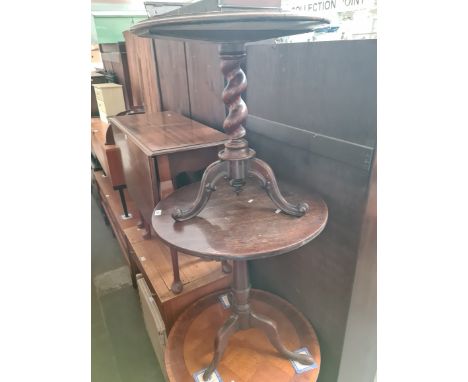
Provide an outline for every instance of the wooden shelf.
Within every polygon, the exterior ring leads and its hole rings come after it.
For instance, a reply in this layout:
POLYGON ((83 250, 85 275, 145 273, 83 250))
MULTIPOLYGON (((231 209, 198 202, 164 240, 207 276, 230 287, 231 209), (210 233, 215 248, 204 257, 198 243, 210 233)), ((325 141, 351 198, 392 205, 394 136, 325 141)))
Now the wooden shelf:
POLYGON ((176 319, 184 309, 197 300, 207 294, 226 288, 230 285, 232 277, 222 272, 221 263, 214 261, 206 261, 196 257, 179 253, 179 264, 181 280, 184 286, 181 294, 174 294, 170 289, 173 279, 171 258, 169 248, 156 237, 146 240, 141 238, 143 231, 135 226, 125 229, 125 235, 131 248, 130 255, 138 271, 142 273, 157 303, 168 331, 176 319))

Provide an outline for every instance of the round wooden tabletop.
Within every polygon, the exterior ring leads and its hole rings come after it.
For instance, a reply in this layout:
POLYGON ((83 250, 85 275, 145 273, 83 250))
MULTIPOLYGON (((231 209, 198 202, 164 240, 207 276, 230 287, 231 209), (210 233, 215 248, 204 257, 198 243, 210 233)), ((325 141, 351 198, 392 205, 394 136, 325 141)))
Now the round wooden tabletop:
MULTIPOLYGON (((255 312, 266 315, 276 322, 281 339, 287 348, 293 351, 304 349, 313 357, 315 364, 310 367, 295 365, 280 355, 271 344, 264 333, 254 328, 238 332, 231 337, 225 352, 216 370, 221 380, 225 382, 256 382, 260 381, 279 382, 315 382, 318 378, 321 360, 319 343, 315 331, 302 314, 286 301, 272 294, 258 290, 251 290, 251 304, 255 312)), ((226 291, 209 295, 191 306, 180 316, 171 330, 165 352, 165 361, 168 377, 171 382, 193 382, 195 376, 200 374, 209 364, 213 356, 214 342, 217 331, 230 314, 230 310, 225 308, 220 298, 226 291)))
POLYGON ((216 191, 212 193, 210 200, 198 216, 183 222, 175 222, 171 215, 175 208, 186 208, 192 203, 199 188, 199 182, 177 190, 157 205, 153 213, 152 224, 157 235, 166 243, 185 253, 216 260, 234 259, 243 260, 263 258, 285 253, 302 246, 316 237, 325 227, 328 216, 328 210, 325 203, 320 197, 283 183, 280 187, 284 197, 291 203, 307 202, 310 208, 304 216, 298 217, 287 215, 279 211, 262 188, 259 183, 249 179, 242 192, 238 196, 225 179, 218 182, 216 191))
POLYGON ((278 37, 311 32, 316 28, 330 23, 327 19, 301 14, 296 14, 288 11, 268 10, 260 10, 221 12, 216 12, 214 8, 213 11, 174 15, 170 13, 149 18, 132 26, 131 31, 139 36, 144 37, 207 41, 214 42, 247 42, 263 40, 278 37))

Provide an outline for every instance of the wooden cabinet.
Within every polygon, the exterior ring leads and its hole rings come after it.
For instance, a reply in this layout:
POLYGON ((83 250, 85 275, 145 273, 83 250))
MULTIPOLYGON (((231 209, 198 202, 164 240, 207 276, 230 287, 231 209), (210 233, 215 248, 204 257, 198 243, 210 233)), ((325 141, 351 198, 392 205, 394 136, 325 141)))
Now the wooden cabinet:
POLYGON ((110 118, 116 145, 120 148, 126 185, 131 196, 139 209, 142 220, 147 232, 146 236, 151 237, 150 225, 152 212, 159 200, 169 195, 175 188, 175 177, 184 172, 194 172, 205 168, 217 159, 217 154, 222 145, 227 141, 227 136, 223 133, 171 111, 161 112, 122 116, 110 118))
POLYGON ((96 99, 99 111, 100 117, 102 121, 107 122, 107 117, 113 116, 121 112, 125 111, 125 103, 123 94, 122 85, 110 83, 106 83, 102 84, 98 84, 94 85, 96 99))
POLYGON ((160 365, 165 380, 168 381, 164 359, 164 355, 167 339, 167 335, 165 326, 157 305, 150 290, 147 285, 143 277, 140 273, 137 277, 137 283, 145 326, 156 356, 160 365))

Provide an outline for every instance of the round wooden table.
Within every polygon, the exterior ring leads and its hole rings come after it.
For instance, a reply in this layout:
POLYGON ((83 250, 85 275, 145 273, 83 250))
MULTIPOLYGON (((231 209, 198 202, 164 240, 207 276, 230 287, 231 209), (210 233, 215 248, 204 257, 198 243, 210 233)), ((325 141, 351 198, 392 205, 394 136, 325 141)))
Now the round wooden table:
MULTIPOLYGON (((308 211, 303 217, 295 217, 284 213, 277 209, 269 197, 258 183, 250 180, 246 184, 242 192, 237 195, 227 182, 221 182, 206 206, 197 216, 185 221, 175 222, 171 215, 175 208, 183 208, 191 204, 199 186, 197 183, 181 188, 159 203, 155 208, 152 219, 153 228, 162 241, 185 253, 208 259, 223 260, 233 260, 233 282, 228 297, 230 308, 230 315, 221 327, 213 328, 217 331, 213 359, 202 375, 205 381, 212 377, 220 362, 231 336, 239 335, 238 331, 246 331, 251 329, 263 331, 277 352, 289 360, 299 362, 303 365, 316 365, 320 357, 315 333, 310 325, 301 325, 297 324, 305 319, 297 310, 282 300, 265 292, 253 292, 253 304, 250 300, 250 286, 247 264, 248 260, 264 258, 287 253, 306 244, 319 235, 326 225, 328 214, 327 205, 318 195, 314 195, 288 185, 281 185, 282 193, 292 202, 305 202, 310 206, 308 211), (283 318, 294 328, 301 327, 295 332, 301 345, 306 346, 310 354, 300 354, 293 349, 289 350, 282 341, 289 344, 288 338, 282 338, 276 323, 267 316, 268 312, 283 311, 287 305, 289 313, 283 318), (258 308, 262 302, 270 306, 264 309, 258 308)), ((216 303, 216 297, 211 296, 203 299, 188 309, 178 320, 171 331, 168 342, 166 356, 166 365, 169 377, 175 382, 193 381, 194 364, 186 364, 190 357, 174 350, 181 347, 190 332, 190 326, 216 303)), ((291 362, 292 374, 285 381, 300 380, 305 374, 296 374, 291 362)), ((210 342, 214 339, 212 335, 207 335, 204 340, 210 342)))

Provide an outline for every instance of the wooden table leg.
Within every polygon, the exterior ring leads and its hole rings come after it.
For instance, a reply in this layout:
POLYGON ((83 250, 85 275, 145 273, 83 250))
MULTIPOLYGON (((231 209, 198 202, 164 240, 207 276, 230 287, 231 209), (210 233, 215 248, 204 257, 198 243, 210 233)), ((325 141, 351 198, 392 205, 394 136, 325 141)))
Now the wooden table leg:
POLYGON ((130 265, 130 271, 132 283, 132 286, 136 289, 137 289, 137 285, 136 274, 140 272, 139 271, 134 258, 135 254, 130 250, 129 252, 128 250, 128 257, 130 265))
POLYGON ((172 175, 169 158, 167 155, 161 155, 157 157, 158 174, 159 180, 159 187, 160 199, 163 199, 170 195, 175 190, 172 178, 172 175))
POLYGON ((147 224, 145 220, 143 226, 144 226, 145 232, 142 237, 143 237, 143 239, 147 240, 151 239, 151 227, 149 223, 148 222, 147 224))
POLYGON ((213 359, 203 375, 205 381, 209 380, 220 361, 228 342, 230 336, 240 330, 245 330, 253 327, 262 330, 279 353, 288 359, 297 361, 303 364, 309 365, 314 363, 313 358, 308 355, 295 353, 287 349, 281 341, 276 324, 266 316, 254 313, 251 309, 249 301, 250 289, 250 283, 246 260, 233 260, 233 282, 231 288, 231 315, 218 332, 215 342, 215 347, 213 359))
POLYGON ((141 211, 138 211, 139 217, 139 221, 137 223, 137 227, 141 229, 145 227, 144 226, 145 222, 142 214, 141 211))
POLYGON ((174 247, 170 247, 170 251, 171 255, 173 272, 173 282, 171 286, 171 289, 174 294, 180 294, 183 289, 183 285, 180 278, 179 270, 178 255, 177 251, 174 247))

